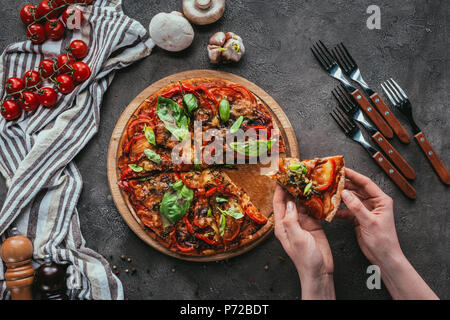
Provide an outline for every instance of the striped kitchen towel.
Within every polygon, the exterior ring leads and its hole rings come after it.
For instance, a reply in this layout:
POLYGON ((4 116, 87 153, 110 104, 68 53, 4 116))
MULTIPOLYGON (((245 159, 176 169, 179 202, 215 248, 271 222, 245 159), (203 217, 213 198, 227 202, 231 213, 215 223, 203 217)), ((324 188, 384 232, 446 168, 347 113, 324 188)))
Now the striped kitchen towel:
MULTIPOLYGON (((88 80, 76 87, 70 95, 60 95, 57 104, 52 108, 41 107, 34 111, 24 113, 17 121, 0 120, 0 171, 5 178, 8 191, 0 213, 0 245, 7 235, 7 230, 14 226, 18 227, 19 232, 29 237, 34 245, 33 263, 36 268, 42 262, 45 254, 50 253, 55 262, 68 265, 68 288, 73 289, 79 299, 123 299, 123 289, 120 280, 112 273, 108 263, 101 255, 86 247, 80 228, 76 206, 82 187, 82 178, 73 160, 98 130, 103 95, 113 79, 115 71, 149 55, 154 47, 147 31, 140 23, 126 16, 122 11, 121 0, 96 0, 93 5, 82 7, 84 19, 81 29, 67 30, 64 39, 57 41, 48 40, 39 46, 28 41, 10 44, 0 57, 0 95, 4 94, 4 84, 9 77, 20 76, 29 69, 36 69, 41 59, 57 57, 73 39, 83 39, 88 45, 90 53, 82 60, 90 66, 92 74, 88 80)), ((4 278, 4 266, 0 262, 0 299, 8 299, 9 295, 4 278)))

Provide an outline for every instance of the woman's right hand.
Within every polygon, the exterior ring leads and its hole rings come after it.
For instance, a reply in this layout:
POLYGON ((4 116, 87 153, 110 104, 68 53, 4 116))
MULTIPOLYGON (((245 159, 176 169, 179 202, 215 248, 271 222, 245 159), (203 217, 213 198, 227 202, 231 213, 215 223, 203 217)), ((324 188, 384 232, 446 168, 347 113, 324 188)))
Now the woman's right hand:
POLYGON ((350 169, 346 168, 345 173, 346 178, 345 187, 341 194, 342 199, 347 208, 338 211, 336 217, 353 221, 358 242, 362 251, 369 261, 375 264, 380 265, 383 260, 390 258, 396 258, 403 255, 399 243, 395 227, 393 208, 393 200, 387 195, 369 178, 350 169))

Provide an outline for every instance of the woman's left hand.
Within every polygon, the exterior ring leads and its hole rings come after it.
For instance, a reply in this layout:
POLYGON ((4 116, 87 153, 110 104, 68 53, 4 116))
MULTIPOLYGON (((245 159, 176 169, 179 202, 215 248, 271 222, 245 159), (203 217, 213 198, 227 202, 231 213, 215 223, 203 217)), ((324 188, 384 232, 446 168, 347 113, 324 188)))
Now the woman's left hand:
POLYGON ((298 211, 295 204, 290 196, 281 187, 277 185, 274 196, 273 202, 275 222, 275 235, 280 241, 284 249, 294 263, 298 271, 302 288, 302 299, 335 299, 333 276, 334 265, 331 250, 327 239, 320 222, 307 215, 304 207, 300 207, 298 211))

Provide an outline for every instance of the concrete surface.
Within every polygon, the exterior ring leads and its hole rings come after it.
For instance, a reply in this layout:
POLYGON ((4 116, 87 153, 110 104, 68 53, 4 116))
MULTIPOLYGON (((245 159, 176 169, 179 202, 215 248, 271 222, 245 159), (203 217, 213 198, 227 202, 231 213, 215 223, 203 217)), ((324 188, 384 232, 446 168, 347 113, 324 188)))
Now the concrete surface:
MULTIPOLYGON (((179 261, 166 256, 147 246, 128 228, 115 208, 108 189, 106 174, 106 154, 111 133, 124 107, 142 90, 150 84, 170 74, 191 69, 210 68, 234 73, 251 80, 271 94, 287 113, 296 131, 302 159, 344 153, 348 166, 370 177, 395 200, 395 215, 398 235, 405 254, 432 289, 442 298, 450 299, 450 227, 450 191, 440 181, 415 142, 404 146, 395 138, 392 143, 416 170, 417 177, 413 184, 419 197, 414 201, 408 200, 377 166, 361 147, 347 139, 327 114, 334 104, 330 92, 337 83, 320 70, 309 49, 311 41, 319 39, 330 45, 343 41, 354 54, 368 83, 380 91, 380 82, 390 77, 395 78, 411 98, 417 121, 446 165, 450 168, 450 126, 449 89, 450 1, 355 1, 281 1, 228 0, 224 17, 214 25, 194 27, 196 33, 193 45, 182 53, 169 53, 156 48, 151 56, 118 73, 104 98, 100 130, 76 160, 84 179, 84 188, 78 205, 83 233, 89 247, 105 255, 119 269, 126 296, 131 299, 294 299, 300 297, 300 285, 295 268, 274 236, 252 251, 227 262, 202 264, 179 261), (240 64, 216 67, 209 64, 205 48, 210 35, 219 30, 235 32, 244 38, 247 54, 240 64), (369 30, 366 26, 366 8, 373 3, 381 7, 382 30, 369 30), (133 265, 138 270, 133 276, 123 271, 133 265), (133 258, 131 263, 120 260, 120 254, 133 258)), ((359 249, 351 223, 335 221, 324 226, 334 255, 336 296, 340 299, 390 299, 384 285, 381 290, 369 290, 366 286, 368 262, 359 249)), ((124 0, 124 11, 147 27, 153 15, 162 11, 181 10, 181 1, 124 0)), ((0 33, 0 49, 4 49, 8 43, 23 39, 24 33, 18 14, 23 2, 1 0, 3 27, 0 33)), ((6 191, 4 181, 0 179, 0 200, 4 199, 6 191)), ((396 111, 410 134, 410 127, 396 111)))

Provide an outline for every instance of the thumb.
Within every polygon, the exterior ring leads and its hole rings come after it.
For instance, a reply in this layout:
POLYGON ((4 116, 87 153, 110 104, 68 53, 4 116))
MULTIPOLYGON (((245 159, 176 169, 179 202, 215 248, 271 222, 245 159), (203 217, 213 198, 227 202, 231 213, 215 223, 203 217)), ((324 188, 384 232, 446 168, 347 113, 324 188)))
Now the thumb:
POLYGON ((344 189, 341 194, 341 197, 343 201, 352 215, 357 219, 364 218, 370 214, 370 212, 364 205, 358 197, 352 192, 344 189))

